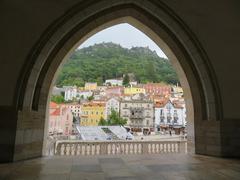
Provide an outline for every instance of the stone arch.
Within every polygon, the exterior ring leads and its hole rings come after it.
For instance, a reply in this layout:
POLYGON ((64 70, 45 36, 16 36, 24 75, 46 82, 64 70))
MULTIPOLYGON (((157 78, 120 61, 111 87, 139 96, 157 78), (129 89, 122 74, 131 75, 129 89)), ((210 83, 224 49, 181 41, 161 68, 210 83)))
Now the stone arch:
POLYGON ((211 152, 207 150, 207 144, 200 140, 205 136, 206 132, 201 129, 207 124, 218 124, 217 120, 222 119, 221 110, 221 101, 219 94, 218 85, 213 71, 206 54, 198 41, 190 30, 173 11, 164 4, 157 1, 147 1, 127 0, 121 1, 105 0, 101 0, 96 3, 92 1, 77 5, 71 9, 48 28, 30 53, 18 85, 16 95, 19 111, 19 119, 17 129, 15 155, 15 160, 38 156, 42 154, 43 135, 47 123, 44 123, 47 116, 46 111, 48 103, 49 91, 54 80, 58 68, 77 46, 89 37, 101 30, 114 25, 125 22, 130 24, 142 31, 158 44, 168 57, 177 71, 187 100, 187 112, 190 144, 194 144, 196 139, 196 152, 203 154, 216 154, 221 152, 211 152), (27 128, 32 130, 29 132, 36 135, 32 140, 36 142, 36 148, 31 147, 26 155, 23 148, 18 148, 19 143, 24 147, 25 142, 18 142, 18 138, 20 131, 27 128), (195 138, 194 135, 194 125, 199 128, 195 129, 195 138), (26 125, 25 121, 30 122, 26 125))

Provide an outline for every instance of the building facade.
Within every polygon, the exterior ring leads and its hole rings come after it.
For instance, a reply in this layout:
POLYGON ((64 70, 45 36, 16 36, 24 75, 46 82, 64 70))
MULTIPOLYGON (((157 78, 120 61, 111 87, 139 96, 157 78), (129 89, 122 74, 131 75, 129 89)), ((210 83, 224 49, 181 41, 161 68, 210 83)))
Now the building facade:
POLYGON ((76 86, 68 86, 64 87, 65 91, 64 96, 64 100, 67 101, 72 101, 75 97, 76 99, 78 91, 76 86))
POLYGON ((95 82, 88 82, 86 83, 85 84, 84 90, 85 89, 87 91, 96 90, 97 88, 97 83, 95 82))
POLYGON ((111 111, 113 110, 117 112, 118 114, 120 110, 120 102, 117 98, 113 97, 111 98, 106 101, 106 114, 105 118, 106 116, 106 120, 108 116, 111 115, 111 111))
POLYGON ((145 94, 145 89, 140 87, 128 87, 124 88, 124 94, 127 95, 131 95, 138 94, 142 93, 145 94))
POLYGON ((123 118, 127 119, 127 126, 129 126, 130 127, 132 131, 141 132, 148 131, 154 131, 154 111, 153 102, 147 99, 130 99, 132 100, 126 99, 128 100, 122 99, 120 105, 120 116, 123 118))
POLYGON ((81 107, 81 111, 80 124, 82 126, 97 126, 101 118, 104 118, 105 114, 105 103, 95 102, 90 102, 86 103, 83 103, 81 107))
POLYGON ((185 105, 174 102, 176 103, 169 101, 171 100, 166 100, 161 103, 159 102, 155 104, 155 126, 157 129, 157 130, 173 128, 174 129, 181 128, 185 128, 186 124, 186 110, 185 105))
POLYGON ((148 84, 144 84, 143 87, 145 90, 146 94, 148 94, 152 96, 153 95, 161 96, 166 97, 170 97, 171 93, 171 87, 172 86, 161 83, 146 83, 148 84))
POLYGON ((81 113, 81 105, 79 104, 65 104, 66 107, 70 109, 73 115, 73 116, 78 117, 80 117, 81 113))
POLYGON ((116 86, 122 86, 123 84, 123 80, 121 79, 108 79, 105 81, 105 85, 116 86))
POLYGON ((71 111, 67 106, 54 103, 55 102, 51 102, 50 104, 49 121, 49 130, 48 128, 49 135, 71 135, 72 130, 73 116, 71 111))

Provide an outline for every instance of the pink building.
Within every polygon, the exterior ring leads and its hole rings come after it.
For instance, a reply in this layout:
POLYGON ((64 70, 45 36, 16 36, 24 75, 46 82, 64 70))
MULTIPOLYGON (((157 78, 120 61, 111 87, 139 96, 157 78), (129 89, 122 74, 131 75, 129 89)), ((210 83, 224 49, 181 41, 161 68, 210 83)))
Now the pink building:
POLYGON ((144 84, 143 87, 145 90, 146 94, 148 94, 152 96, 155 95, 155 96, 158 95, 156 96, 169 97, 171 94, 171 86, 161 83, 146 83, 148 84, 144 84))
POLYGON ((57 104, 53 102, 50 103, 50 104, 49 129, 49 134, 68 135, 70 135, 72 131, 73 116, 70 108, 63 104, 57 104))
POLYGON ((115 96, 121 96, 123 93, 123 88, 124 90, 123 86, 117 86, 115 87, 109 87, 105 90, 106 96, 109 96, 107 97, 112 96, 114 95, 115 96))

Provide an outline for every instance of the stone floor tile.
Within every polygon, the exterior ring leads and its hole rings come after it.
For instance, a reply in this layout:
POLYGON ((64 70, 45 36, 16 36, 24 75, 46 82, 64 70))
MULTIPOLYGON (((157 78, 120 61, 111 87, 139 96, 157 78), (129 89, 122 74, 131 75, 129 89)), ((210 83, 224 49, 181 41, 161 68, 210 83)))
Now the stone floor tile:
POLYGON ((72 172, 70 175, 69 180, 105 180, 105 174, 103 173, 86 173, 80 172, 82 173, 72 172))
POLYGON ((82 172, 86 172, 97 173, 102 172, 102 169, 100 165, 96 164, 97 165, 73 165, 71 171, 72 172, 77 172, 75 173, 82 172))

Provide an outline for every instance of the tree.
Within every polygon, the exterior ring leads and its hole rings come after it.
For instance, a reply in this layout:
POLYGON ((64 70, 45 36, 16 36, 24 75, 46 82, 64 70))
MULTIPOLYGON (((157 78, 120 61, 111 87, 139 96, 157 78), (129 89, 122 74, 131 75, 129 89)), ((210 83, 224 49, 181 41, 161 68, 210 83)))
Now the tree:
POLYGON ((108 120, 104 120, 104 119, 102 116, 98 124, 100 126, 106 126, 119 125, 123 126, 127 123, 127 119, 125 119, 119 116, 119 113, 112 109, 111 112, 110 117, 109 115, 108 120))
POLYGON ((95 97, 93 95, 86 98, 90 101, 94 99, 94 98, 95 97))
MULTIPOLYGON (((136 74, 136 80, 142 83, 149 82, 176 82, 177 78, 175 71, 172 66, 168 60, 157 56, 156 53, 146 48, 140 47, 135 47, 130 49, 124 48, 119 45, 112 43, 100 43, 92 46, 76 50, 63 66, 59 74, 56 84, 58 87, 67 86, 77 85, 79 87, 83 87, 85 82, 97 82, 100 86, 106 79, 110 79, 118 77, 122 74, 126 74, 130 72, 136 74)), ((127 86, 131 78, 130 76, 128 81, 127 74, 126 76, 124 85, 127 86)))
POLYGON ((105 118, 101 117, 99 122, 98 125, 99 126, 104 126, 108 125, 107 121, 103 119, 105 118))
POLYGON ((97 80, 97 85, 100 86, 103 84, 103 80, 102 77, 97 77, 96 82, 97 80))
POLYGON ((153 62, 149 62, 146 66, 146 74, 148 78, 149 79, 153 82, 157 82, 158 80, 157 81, 157 76, 155 70, 155 68, 153 62))
POLYGON ((127 74, 126 73, 123 79, 123 84, 124 86, 128 86, 130 81, 129 75, 127 74))
POLYGON ((64 97, 60 95, 52 95, 51 100, 52 101, 58 104, 65 102, 64 101, 64 97))
POLYGON ((126 124, 127 123, 127 119, 125 119, 119 116, 119 113, 113 109, 111 109, 111 113, 108 120, 108 124, 111 125, 122 125, 122 126, 126 124))

